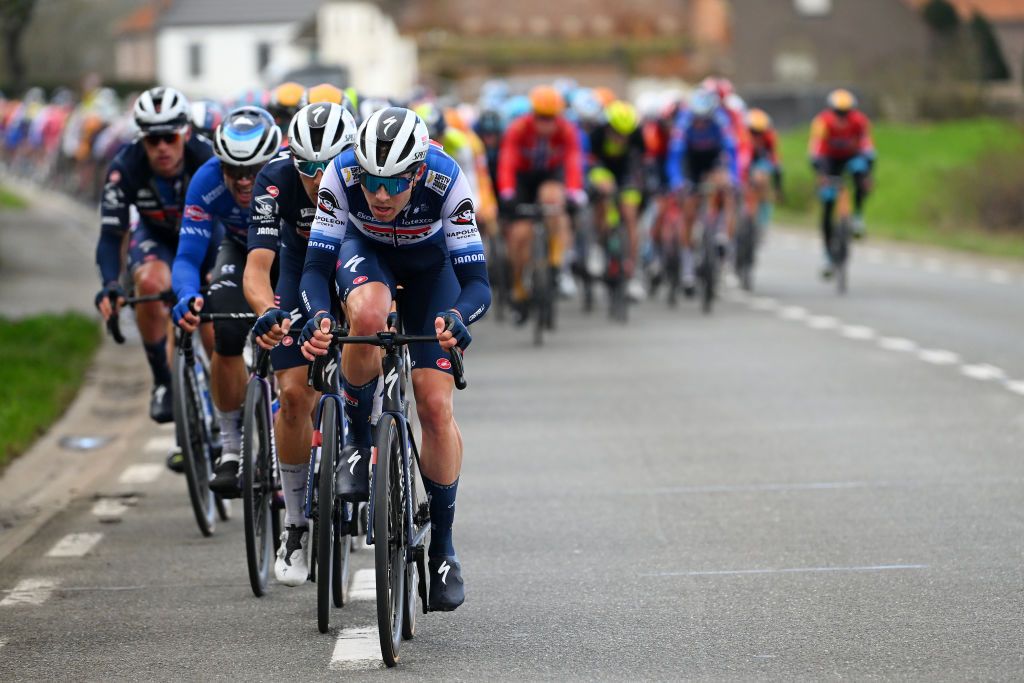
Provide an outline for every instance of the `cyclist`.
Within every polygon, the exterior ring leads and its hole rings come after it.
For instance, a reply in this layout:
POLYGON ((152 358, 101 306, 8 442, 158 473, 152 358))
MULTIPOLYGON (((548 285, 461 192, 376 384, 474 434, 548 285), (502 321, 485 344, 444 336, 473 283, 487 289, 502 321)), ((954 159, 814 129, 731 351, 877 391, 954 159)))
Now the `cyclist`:
POLYGON ((223 120, 224 116, 224 108, 217 102, 210 100, 202 100, 191 103, 190 117, 194 133, 209 143, 212 139, 213 133, 223 120))
MULTIPOLYGON (((214 156, 199 169, 188 186, 181 236, 172 271, 172 285, 178 301, 172 312, 175 323, 188 333, 195 332, 199 323, 198 311, 237 313, 250 311, 242 290, 242 277, 245 264, 250 205, 255 178, 263 165, 278 154, 282 135, 269 113, 259 107, 241 107, 231 111, 214 133, 214 156), (223 224, 224 237, 219 243, 206 307, 203 294, 200 262, 215 240, 215 227, 223 224)), ((250 327, 243 321, 214 322, 214 349, 211 366, 211 392, 220 427, 222 450, 210 488, 226 497, 240 495, 238 476, 240 457, 240 412, 247 381, 242 352, 250 327)))
POLYGON ((720 107, 717 95, 710 90, 698 89, 691 94, 688 108, 681 110, 677 116, 669 145, 666 171, 671 191, 681 195, 683 210, 683 241, 682 286, 688 297, 696 290, 692 250, 693 225, 701 196, 696 190, 705 182, 712 183, 721 199, 724 221, 728 231, 732 230, 735 201, 733 189, 738 187, 738 176, 736 146, 728 119, 720 107))
POLYGON ((412 107, 413 111, 423 120, 427 127, 431 140, 439 143, 447 154, 457 162, 475 197, 479 200, 479 188, 476 173, 476 165, 473 151, 470 140, 464 132, 448 124, 444 109, 436 103, 429 101, 424 101, 412 107))
MULTIPOLYGON (((326 353, 331 336, 330 290, 336 282, 353 335, 371 335, 383 329, 398 285, 403 286, 403 316, 408 333, 438 335, 439 345, 419 344, 411 346, 413 391, 422 428, 421 471, 428 496, 432 532, 429 546, 430 604, 441 610, 453 610, 465 600, 462 574, 451 536, 462 451, 461 437, 453 416, 451 364, 445 351, 457 345, 466 349, 472 338, 466 326, 482 318, 491 301, 483 248, 476 225, 472 191, 456 162, 430 141, 425 123, 411 110, 393 107, 373 113, 359 128, 355 149, 342 153, 327 169, 318 193, 318 207, 301 282, 301 297, 311 317, 300 336, 307 360, 326 353)), ((367 500, 371 435, 370 417, 381 366, 379 350, 364 346, 345 346, 342 357, 346 411, 350 426, 338 473, 338 492, 345 500, 367 500)))
POLYGON ((282 128, 288 126, 298 109, 303 106, 301 102, 306 92, 306 88, 295 82, 289 81, 279 85, 271 91, 269 104, 267 110, 273 117, 277 125, 282 128))
POLYGON ((343 150, 354 144, 356 128, 352 115, 338 103, 312 103, 298 111, 289 125, 289 147, 265 165, 256 178, 248 234, 248 252, 243 279, 244 292, 252 310, 263 312, 254 327, 254 337, 260 346, 270 350, 277 381, 280 407, 275 424, 276 445, 285 503, 285 526, 275 565, 276 580, 293 587, 304 583, 308 574, 306 555, 308 531, 303 509, 312 435, 311 415, 317 395, 307 384, 306 363, 293 336, 286 336, 291 328, 299 330, 306 321, 299 298, 299 287, 311 226, 316 211, 317 189, 329 162, 343 150), (276 288, 271 280, 275 259, 279 264, 276 288))
MULTIPOLYGON (((616 100, 605 109, 606 123, 597 127, 590 135, 589 145, 595 168, 604 168, 613 178, 614 198, 617 210, 626 228, 628 243, 624 267, 626 277, 630 279, 630 295, 637 300, 643 296, 642 286, 638 280, 632 279, 639 249, 638 216, 642 198, 645 143, 636 109, 628 102, 616 100)), ((602 233, 607 229, 606 220, 609 200, 613 198, 604 188, 596 188, 595 211, 596 223, 602 233)))
MULTIPOLYGON (((549 86, 537 86, 530 93, 531 112, 512 121, 505 131, 499 155, 497 185, 505 213, 514 216, 516 205, 538 203, 552 212, 546 215, 550 232, 550 266, 557 274, 562 269, 564 253, 570 239, 570 223, 566 208, 566 199, 577 205, 586 204, 586 196, 583 186, 583 162, 578 131, 564 116, 564 100, 557 90, 549 86)), ((520 323, 525 322, 527 293, 521 279, 530 257, 531 219, 513 219, 508 229, 506 239, 513 280, 512 298, 520 323)))
POLYGON ((766 226, 770 223, 772 212, 772 190, 776 199, 782 195, 782 171, 778 149, 778 138, 770 117, 764 110, 755 108, 749 111, 746 118, 746 124, 751 138, 752 157, 747 180, 754 196, 759 226, 766 226))
MULTIPOLYGON (((127 254, 127 267, 137 296, 158 295, 171 288, 171 266, 178 243, 186 191, 192 177, 212 155, 210 147, 189 135, 189 102, 180 92, 171 88, 157 87, 142 93, 133 107, 133 117, 142 138, 123 149, 114 159, 107 170, 101 203, 101 229, 95 256, 103 288, 96 294, 95 303, 105 320, 116 314, 123 303, 125 294, 121 284, 123 241, 131 231, 127 254), (138 221, 131 226, 129 214, 132 206, 138 210, 138 221)), ((173 421, 170 373, 167 354, 168 310, 163 302, 137 304, 135 316, 153 379, 149 413, 152 419, 161 423, 173 421)), ((208 269, 213 261, 213 249, 198 254, 201 262, 205 259, 208 269)))
POLYGON ((838 89, 831 92, 827 99, 827 108, 817 115, 812 123, 809 144, 809 153, 812 165, 818 175, 821 201, 823 205, 822 222, 822 231, 825 247, 825 265, 822 272, 824 277, 830 277, 833 267, 827 246, 831 239, 836 190, 829 182, 829 178, 840 177, 848 171, 854 179, 854 203, 851 227, 854 235, 860 237, 864 235, 863 205, 871 186, 871 173, 875 157, 874 145, 870 133, 870 120, 857 107, 857 100, 852 93, 844 89, 838 89))

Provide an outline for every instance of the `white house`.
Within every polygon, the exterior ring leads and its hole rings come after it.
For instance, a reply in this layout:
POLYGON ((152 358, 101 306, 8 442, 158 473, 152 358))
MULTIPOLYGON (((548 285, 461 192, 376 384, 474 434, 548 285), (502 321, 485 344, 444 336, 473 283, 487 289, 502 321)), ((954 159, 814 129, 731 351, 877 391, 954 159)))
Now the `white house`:
POLYGON ((309 49, 297 46, 294 39, 300 27, 311 19, 322 4, 322 0, 176 0, 159 19, 156 42, 157 77, 160 83, 178 88, 193 98, 231 99, 246 89, 271 86, 271 76, 308 64, 312 58, 309 49))

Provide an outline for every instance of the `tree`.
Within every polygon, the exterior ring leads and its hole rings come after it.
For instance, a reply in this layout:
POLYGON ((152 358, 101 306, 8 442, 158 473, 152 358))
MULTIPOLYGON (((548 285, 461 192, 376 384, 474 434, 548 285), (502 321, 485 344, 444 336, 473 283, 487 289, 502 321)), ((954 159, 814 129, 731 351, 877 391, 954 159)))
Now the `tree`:
POLYGON ((16 90, 22 87, 25 74, 25 67, 21 54, 21 41, 25 29, 28 25, 37 0, 0 0, 0 33, 3 37, 5 55, 12 84, 16 90))
POLYGON ((982 14, 975 12, 971 21, 970 28, 978 54, 978 74, 980 79, 984 81, 995 81, 1008 80, 1011 76, 998 41, 990 23, 982 14))

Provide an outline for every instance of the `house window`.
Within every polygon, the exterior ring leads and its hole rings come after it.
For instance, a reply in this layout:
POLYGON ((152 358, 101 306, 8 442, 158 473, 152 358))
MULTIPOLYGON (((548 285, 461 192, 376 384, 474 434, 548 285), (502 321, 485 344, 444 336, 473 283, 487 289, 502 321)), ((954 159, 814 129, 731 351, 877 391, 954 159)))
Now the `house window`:
POLYGON ((271 60, 272 48, 269 43, 262 42, 257 44, 257 71, 261 73, 265 71, 271 60))
POLYGON ((201 45, 197 43, 191 43, 188 47, 188 55, 189 73, 192 78, 199 78, 202 74, 202 54, 201 45))
POLYGON ((832 0, 794 0, 795 9, 799 15, 810 17, 826 16, 831 12, 832 6, 832 0))

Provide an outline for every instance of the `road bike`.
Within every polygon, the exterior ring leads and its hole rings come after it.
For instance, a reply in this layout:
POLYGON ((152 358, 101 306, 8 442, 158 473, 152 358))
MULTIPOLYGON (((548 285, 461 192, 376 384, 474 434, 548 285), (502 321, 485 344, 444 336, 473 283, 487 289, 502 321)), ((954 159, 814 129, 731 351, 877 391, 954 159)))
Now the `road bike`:
POLYGON ((714 183, 702 183, 698 189, 700 200, 697 216, 696 225, 699 234, 696 273, 701 293, 701 305, 704 313, 711 313, 719 284, 721 267, 720 239, 719 235, 722 228, 723 214, 720 208, 713 206, 713 199, 717 196, 719 189, 714 183))
POLYGON ((848 289, 848 269, 850 257, 852 230, 851 220, 852 204, 849 189, 841 174, 834 176, 827 176, 824 181, 823 198, 827 201, 834 199, 836 204, 835 208, 836 216, 827 248, 832 267, 838 293, 845 294, 848 289))

